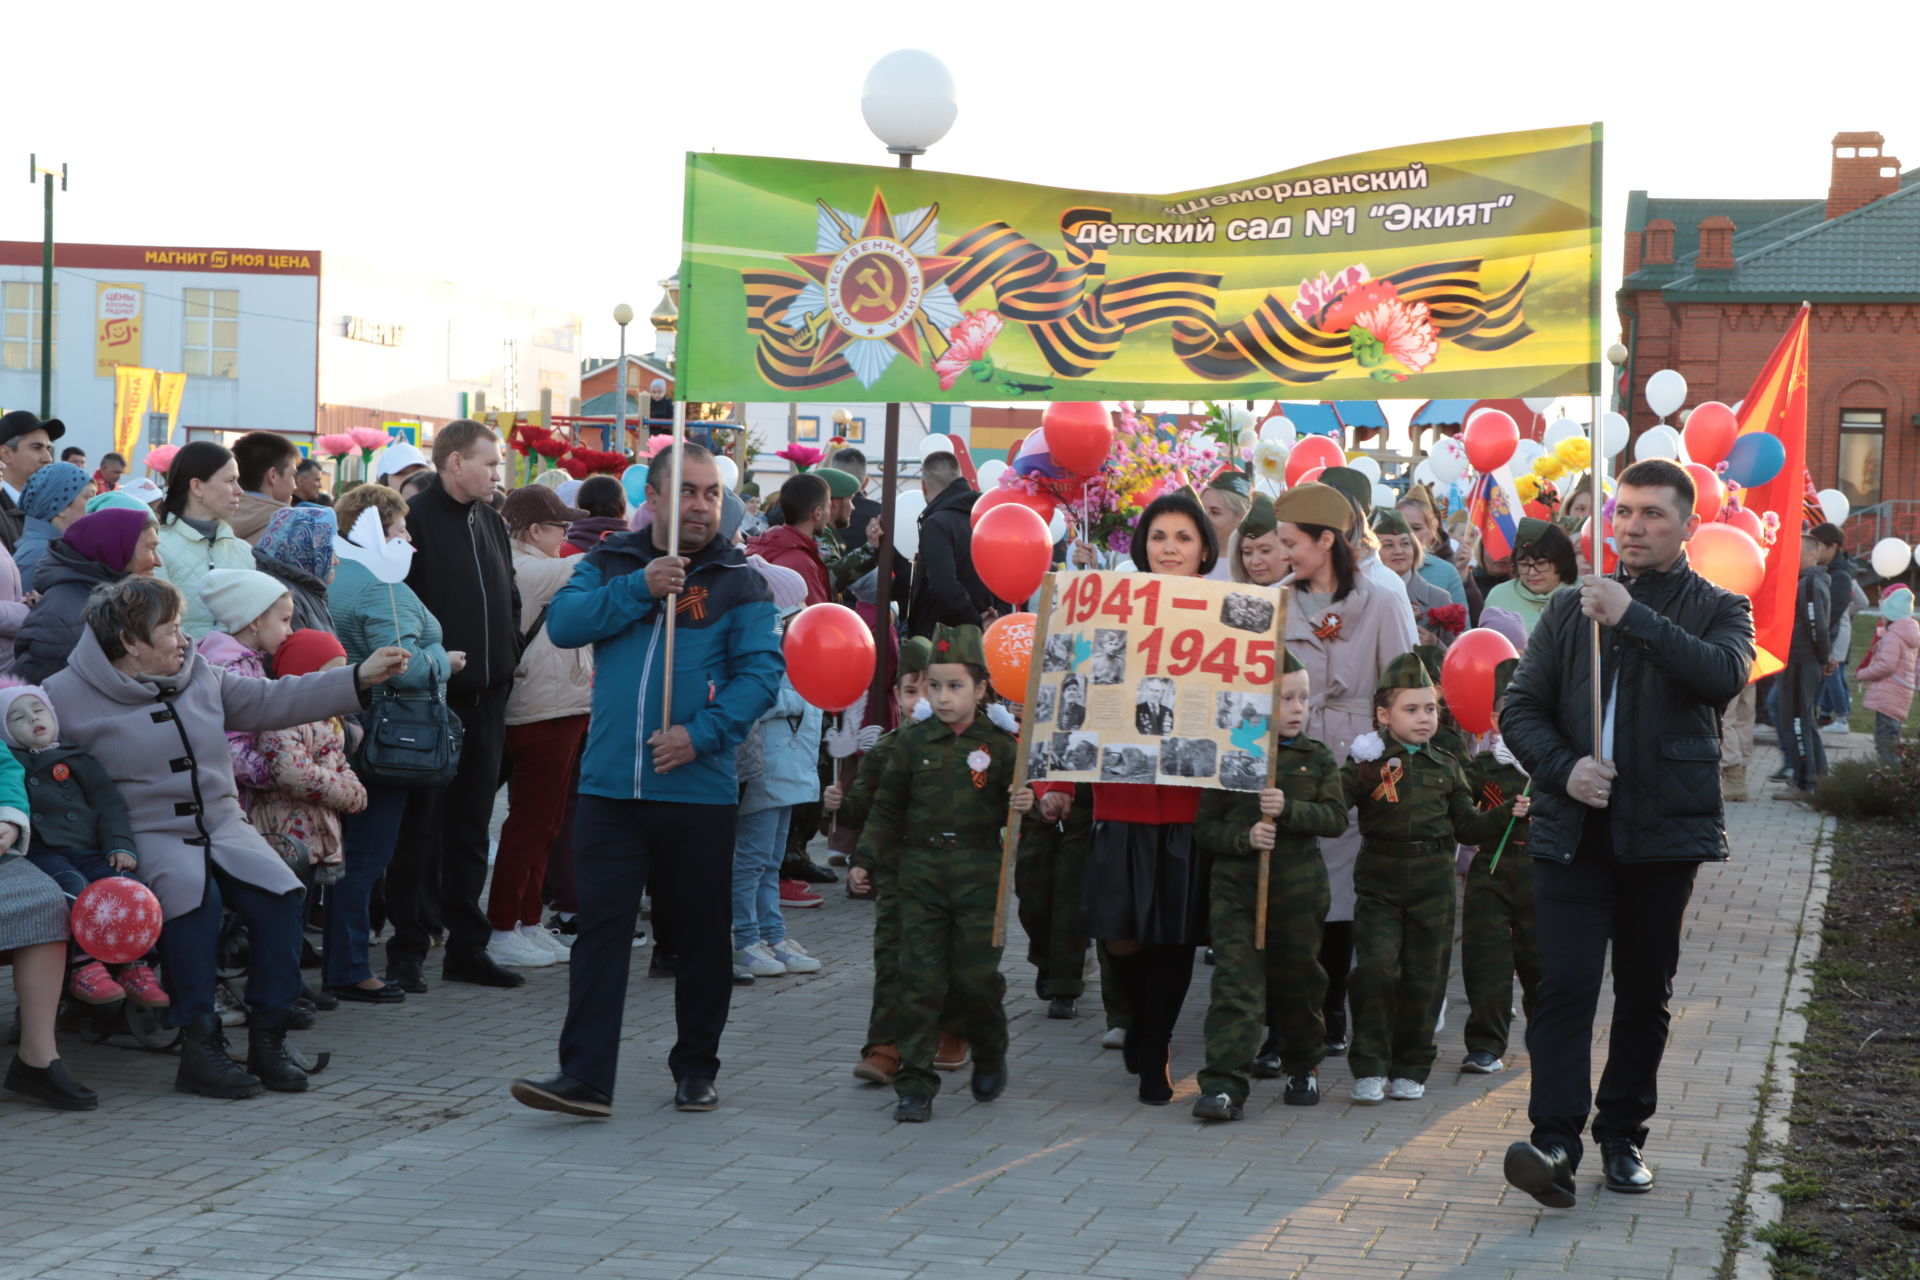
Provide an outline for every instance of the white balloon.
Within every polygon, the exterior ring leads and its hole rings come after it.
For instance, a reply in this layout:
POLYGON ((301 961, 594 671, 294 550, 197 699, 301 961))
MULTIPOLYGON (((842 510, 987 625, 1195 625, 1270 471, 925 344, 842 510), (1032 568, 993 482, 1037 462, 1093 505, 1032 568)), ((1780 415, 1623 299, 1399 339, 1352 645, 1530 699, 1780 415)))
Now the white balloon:
POLYGON ((1226 424, 1231 431, 1237 432, 1251 427, 1253 420, 1253 411, 1241 404, 1234 404, 1226 407, 1224 413, 1226 424))
POLYGON ((980 490, 984 493, 998 487, 1001 478, 1008 469, 1008 463, 998 459, 993 459, 981 465, 977 471, 980 490))
POLYGON ((1057 507, 1050 517, 1048 524, 1048 532, 1050 543, 1057 544, 1065 538, 1067 533, 1067 524, 1065 518, 1057 507))
POLYGON ((1364 456, 1350 460, 1346 465, 1350 468, 1362 474, 1372 483, 1379 483, 1382 478, 1382 472, 1378 463, 1373 457, 1364 456))
POLYGON ((1465 474, 1468 468, 1468 459, 1463 445, 1454 437, 1442 437, 1435 442, 1427 463, 1433 476, 1443 485, 1451 485, 1465 474))
POLYGON ((1415 482, 1431 487, 1437 485, 1438 480, 1429 461, 1423 460, 1414 467, 1413 478, 1415 482))
POLYGON ((1872 548, 1870 563, 1875 573, 1881 577, 1889 579, 1897 576, 1905 571, 1912 561, 1914 555, 1907 545, 1898 538, 1889 537, 1881 540, 1872 548))
POLYGON ((927 435, 919 447, 919 458, 923 461, 931 454, 937 452, 953 452, 953 443, 950 437, 943 434, 936 433, 927 435))
POLYGON ((1547 446, 1539 441, 1523 439, 1517 443, 1514 453, 1508 464, 1509 472, 1516 476, 1530 470, 1533 462, 1547 452, 1547 446))
POLYGON ((1653 459, 1674 460, 1680 454, 1680 439, 1677 431, 1663 424, 1649 429, 1639 437, 1634 446, 1634 460, 1639 461, 1653 459))
POLYGON ((1652 374, 1645 387, 1645 397, 1649 406, 1659 417, 1664 418, 1672 414, 1685 403, 1687 392, 1687 385, 1683 376, 1671 369, 1665 369, 1652 374))
POLYGON ((723 488, 727 490, 734 490, 738 488, 740 480, 740 473, 737 465, 732 458, 724 454, 716 454, 714 459, 722 481, 723 488))
POLYGON ((1630 435, 1630 425, 1624 416, 1616 412, 1609 411, 1602 414, 1600 433, 1601 452, 1607 459, 1618 455, 1626 448, 1630 435))
POLYGON ((1585 438, 1585 430, 1579 423, 1569 418, 1562 417, 1549 424, 1543 434, 1541 442, 1548 450, 1565 440, 1585 438))
POLYGON ((1373 503, 1376 508, 1392 508, 1398 500, 1397 492, 1386 484, 1376 482, 1373 488, 1373 503))
POLYGON ((1291 448, 1297 442, 1297 430, 1291 422, 1283 416, 1268 419, 1261 427, 1259 433, 1259 439, 1278 442, 1291 448))
POLYGON ((1531 412, 1541 414, 1554 405, 1555 397, 1533 397, 1531 398, 1523 398, 1523 402, 1531 412))
POLYGON ((1836 489, 1825 489, 1818 492, 1819 504, 1828 521, 1837 526, 1844 524, 1851 511, 1850 501, 1843 493, 1836 489))
POLYGON ((893 543, 897 553, 910 559, 917 554, 920 533, 919 519, 927 504, 924 494, 916 489, 899 494, 895 499, 894 511, 893 543))

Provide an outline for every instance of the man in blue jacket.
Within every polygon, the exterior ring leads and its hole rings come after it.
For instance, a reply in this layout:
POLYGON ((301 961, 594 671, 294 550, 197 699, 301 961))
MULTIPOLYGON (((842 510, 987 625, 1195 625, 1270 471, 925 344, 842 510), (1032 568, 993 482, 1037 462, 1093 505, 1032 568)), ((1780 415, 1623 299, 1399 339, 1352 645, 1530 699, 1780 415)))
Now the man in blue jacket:
POLYGON ((656 906, 670 910, 680 959, 676 989, 677 1041, 669 1056, 679 1111, 714 1110, 719 1040, 727 1019, 731 989, 730 892, 738 791, 733 750, 775 701, 784 667, 772 593, 738 550, 717 537, 723 490, 716 462, 705 448, 686 444, 679 495, 672 495, 672 449, 655 455, 645 489, 653 523, 641 532, 611 536, 587 554, 549 606, 547 632, 558 647, 595 646, 596 667, 591 724, 582 767, 573 844, 580 909, 570 968, 569 1008, 559 1042, 560 1074, 513 1081, 513 1097, 530 1107, 592 1117, 609 1116, 634 929, 642 892, 655 874, 656 906), (665 599, 677 594, 675 655, 670 673, 665 659, 665 599), (666 554, 667 524, 678 512, 681 556, 666 554), (662 693, 671 678, 673 726, 661 729, 662 693))

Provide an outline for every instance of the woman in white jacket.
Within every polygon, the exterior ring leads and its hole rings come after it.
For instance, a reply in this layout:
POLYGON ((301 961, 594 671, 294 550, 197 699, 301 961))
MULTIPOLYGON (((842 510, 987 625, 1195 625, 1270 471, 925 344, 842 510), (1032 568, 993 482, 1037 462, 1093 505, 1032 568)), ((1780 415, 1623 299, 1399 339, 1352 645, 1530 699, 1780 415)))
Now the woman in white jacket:
POLYGON ((187 603, 181 628, 195 644, 217 626, 199 592, 200 581, 214 569, 253 569, 253 548, 234 534, 229 524, 243 495, 234 458, 226 448, 209 441, 195 441, 182 447, 169 465, 166 496, 161 509, 158 544, 161 563, 153 575, 176 585, 187 603))

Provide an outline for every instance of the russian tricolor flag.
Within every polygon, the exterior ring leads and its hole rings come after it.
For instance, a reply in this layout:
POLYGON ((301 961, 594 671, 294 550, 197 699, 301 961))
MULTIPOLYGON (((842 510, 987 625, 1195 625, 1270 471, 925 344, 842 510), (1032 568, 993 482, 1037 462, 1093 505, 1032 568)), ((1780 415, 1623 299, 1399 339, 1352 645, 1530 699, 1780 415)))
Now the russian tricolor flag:
POLYGON ((1469 507, 1469 520, 1479 533, 1489 561, 1511 556, 1517 545, 1517 526, 1522 513, 1522 503, 1507 467, 1503 466, 1481 476, 1474 486, 1469 507))

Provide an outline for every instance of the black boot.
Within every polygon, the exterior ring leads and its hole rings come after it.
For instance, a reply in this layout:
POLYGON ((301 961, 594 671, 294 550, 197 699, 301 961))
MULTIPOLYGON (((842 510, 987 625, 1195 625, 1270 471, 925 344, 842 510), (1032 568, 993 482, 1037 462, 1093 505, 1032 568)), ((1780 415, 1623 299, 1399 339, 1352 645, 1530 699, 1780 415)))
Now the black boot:
POLYGON ((228 1099, 250 1098, 263 1093, 263 1085, 258 1078, 244 1070, 228 1056, 225 1032, 216 1015, 206 1015, 181 1029, 181 1058, 175 1085, 177 1091, 208 1097, 228 1099))
POLYGON ((1170 1071, 1170 1039, 1164 1035, 1153 1035, 1150 1040, 1136 1036, 1134 1054, 1138 1078, 1138 1097, 1141 1102, 1150 1105, 1166 1105, 1174 1097, 1170 1071))
POLYGON ((250 1018, 247 1068, 266 1088, 280 1092, 305 1092, 309 1085, 307 1072, 291 1053, 286 1038, 291 1020, 284 1011, 254 1009, 250 1018))

